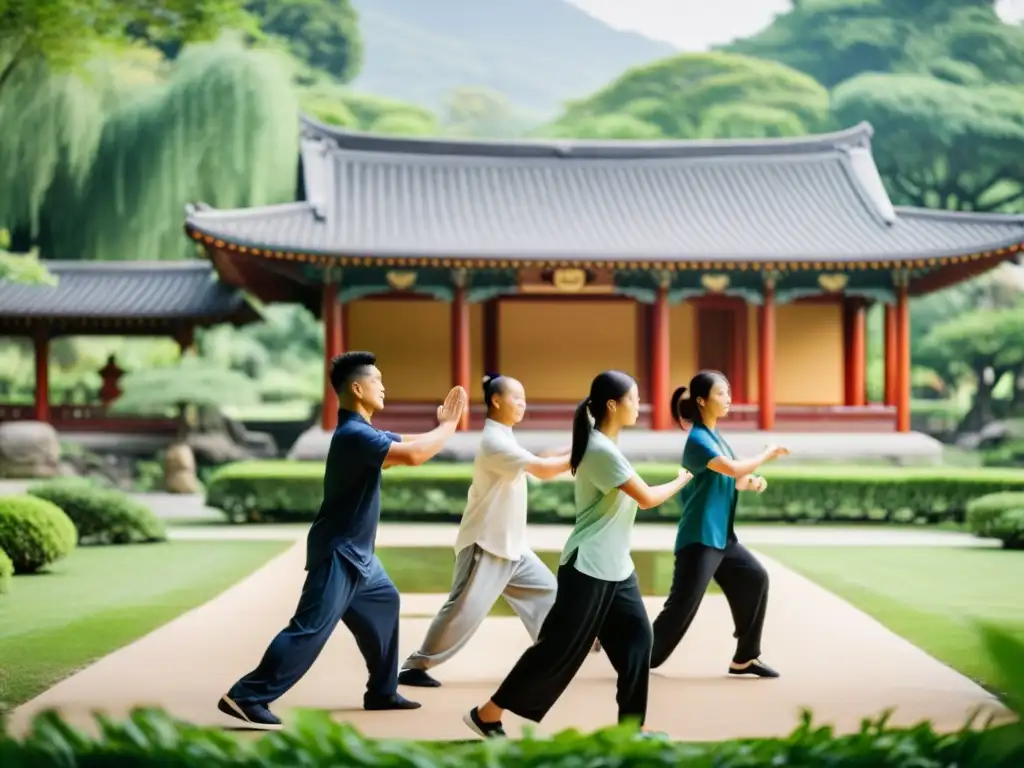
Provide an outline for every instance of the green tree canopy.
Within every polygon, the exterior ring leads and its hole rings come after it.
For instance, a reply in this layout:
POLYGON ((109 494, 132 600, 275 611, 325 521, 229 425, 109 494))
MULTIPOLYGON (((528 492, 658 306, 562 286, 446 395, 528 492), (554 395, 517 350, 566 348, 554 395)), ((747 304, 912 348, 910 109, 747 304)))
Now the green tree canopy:
POLYGON ((874 145, 875 160, 893 198, 899 203, 957 210, 992 211, 1018 206, 1024 201, 1024 87, 998 84, 958 85, 924 75, 863 74, 839 85, 833 93, 833 110, 837 123, 849 124, 868 119, 883 138, 874 145))
POLYGON ((246 5, 246 10, 258 19, 261 30, 265 33, 286 41, 289 52, 311 68, 327 73, 340 82, 347 83, 355 77, 362 63, 363 47, 358 25, 358 16, 348 0, 250 0, 246 5))
POLYGON ((44 258, 89 259, 180 258, 192 252, 180 229, 185 204, 200 200, 219 208, 242 207, 294 200, 294 176, 298 145, 297 96, 288 62, 275 52, 244 48, 240 43, 227 40, 187 47, 174 64, 165 83, 135 92, 105 116, 82 183, 71 183, 69 173, 59 166, 43 199, 37 242, 44 258))
POLYGON ((682 54, 630 70, 610 85, 586 99, 569 103, 564 116, 543 132, 556 135, 605 136, 616 131, 624 138, 651 138, 657 136, 680 138, 764 137, 798 135, 823 128, 828 118, 829 100, 827 91, 811 77, 779 64, 726 53, 682 54))
POLYGON ((722 50, 780 62, 810 75, 829 88, 863 73, 926 73, 951 72, 958 63, 961 74, 974 71, 990 82, 1024 83, 1024 28, 1004 24, 995 12, 996 0, 802 0, 756 35, 722 46, 722 50))
POLYGON ((86 62, 96 54, 99 45, 124 43, 132 34, 154 41, 169 40, 208 40, 219 36, 226 28, 251 26, 249 17, 243 11, 240 0, 63 0, 0 0, 0 92, 23 67, 41 63, 53 71, 65 71, 86 62))
POLYGON ((503 137, 520 135, 532 122, 530 116, 512 107, 506 96, 486 87, 474 86, 465 86, 453 90, 446 98, 443 116, 443 128, 446 133, 457 136, 484 137, 503 137))

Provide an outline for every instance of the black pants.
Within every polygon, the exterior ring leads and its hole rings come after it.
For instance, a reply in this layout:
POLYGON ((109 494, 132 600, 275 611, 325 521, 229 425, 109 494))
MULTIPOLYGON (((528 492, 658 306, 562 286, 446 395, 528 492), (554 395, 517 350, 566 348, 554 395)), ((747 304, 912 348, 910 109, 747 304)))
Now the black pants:
POLYGON ((367 694, 379 696, 394 694, 397 690, 398 647, 400 603, 399 594, 379 560, 374 556, 370 573, 364 577, 336 552, 308 571, 296 612, 286 628, 274 638, 257 667, 234 685, 228 694, 237 702, 268 704, 278 698, 297 683, 312 666, 340 620, 352 631, 369 672, 367 694))
POLYGON ((760 645, 767 604, 769 579, 766 570, 748 550, 737 542, 731 541, 723 551, 700 544, 688 545, 676 553, 672 586, 663 608, 653 624, 654 637, 651 661, 651 666, 656 668, 665 662, 675 649, 691 625, 711 579, 715 580, 725 594, 733 616, 737 646, 733 662, 742 663, 758 658, 761 653, 760 645))
POLYGON ((534 722, 540 722, 568 686, 589 654, 595 639, 599 639, 604 651, 617 673, 617 699, 620 721, 635 720, 642 725, 646 716, 652 632, 635 573, 620 583, 596 579, 576 571, 574 558, 558 569, 556 599, 541 628, 536 642, 521 657, 492 698, 495 705, 534 722))

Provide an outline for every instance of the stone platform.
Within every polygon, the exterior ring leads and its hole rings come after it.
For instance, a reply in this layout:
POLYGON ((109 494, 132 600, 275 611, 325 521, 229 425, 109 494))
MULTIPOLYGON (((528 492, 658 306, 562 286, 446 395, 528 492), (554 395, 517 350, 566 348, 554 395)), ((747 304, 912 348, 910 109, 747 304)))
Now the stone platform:
MULTIPOLYGON (((733 449, 742 457, 757 454, 768 444, 776 443, 786 445, 792 452, 792 460, 802 463, 819 462, 851 462, 867 460, 884 461, 899 464, 938 464, 942 461, 943 444, 926 434, 916 432, 904 433, 830 433, 737 431, 725 433, 733 449)), ((636 429, 621 432, 619 445, 630 461, 679 462, 686 435, 678 430, 663 432, 636 429)), ((301 435, 289 453, 287 458, 305 460, 325 460, 331 434, 316 426, 301 435)), ((516 437, 527 450, 537 451, 566 446, 571 443, 571 432, 567 430, 519 430, 516 437)), ((481 433, 477 431, 455 433, 437 459, 451 461, 471 461, 475 456, 481 433)))

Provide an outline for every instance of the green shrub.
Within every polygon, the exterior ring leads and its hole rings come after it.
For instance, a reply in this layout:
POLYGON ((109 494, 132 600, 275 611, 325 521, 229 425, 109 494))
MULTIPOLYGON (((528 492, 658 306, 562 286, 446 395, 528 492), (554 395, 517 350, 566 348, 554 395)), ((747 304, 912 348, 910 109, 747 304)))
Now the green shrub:
POLYGON ((11 582, 14 571, 13 563, 9 556, 0 548, 0 594, 5 594, 10 590, 11 582))
POLYGON ((864 723, 859 733, 836 736, 830 726, 814 726, 808 717, 788 738, 689 743, 635 738, 635 729, 628 726, 609 727, 588 734, 568 729, 551 738, 472 740, 465 742, 417 742, 397 739, 375 740, 364 737, 350 724, 334 722, 327 712, 302 710, 284 730, 256 739, 234 738, 219 728, 192 726, 153 710, 135 710, 124 723, 105 717, 95 737, 69 726, 53 711, 36 716, 30 733, 22 740, 0 736, 0 765, 63 768, 70 765, 150 767, 255 768, 259 766, 378 766, 382 768, 483 768, 601 768, 609 766, 752 768, 759 766, 829 766, 833 768, 918 768, 948 766, 983 766, 987 768, 1017 768, 1024 763, 1024 742, 1019 725, 938 734, 927 724, 902 729, 888 728, 883 720, 864 723))
POLYGON ((59 507, 45 500, 27 495, 0 496, 0 549, 4 550, 12 561, 15 573, 33 573, 70 554, 76 546, 77 532, 73 522, 59 507))
MULTIPOLYGON (((764 470, 770 486, 764 494, 742 493, 737 519, 748 522, 870 521, 915 523, 962 522, 969 501, 986 493, 1015 490, 1024 492, 1024 470, 954 467, 822 466, 787 466, 779 464, 764 470)), ((323 466, 322 462, 248 461, 226 465, 213 472, 207 482, 207 505, 223 510, 229 520, 239 522, 312 520, 322 499, 323 466)), ((417 468, 399 467, 386 470, 382 487, 382 515, 384 519, 449 521, 458 519, 464 508, 472 474, 471 465, 435 462, 417 468)), ((572 480, 530 482, 529 505, 531 522, 568 522, 574 515, 572 480)), ((669 464, 638 464, 637 471, 651 484, 667 482, 677 475, 677 467, 669 464)), ((638 521, 676 520, 680 514, 677 497, 656 508, 639 512, 638 521)))
POLYGON ((1024 549, 1024 492, 1004 492, 985 495, 970 502, 967 508, 967 524, 972 533, 980 537, 1000 539, 1007 549, 1024 549))
POLYGON ((166 540, 165 525, 150 509, 121 491, 111 488, 103 488, 78 478, 66 478, 35 484, 28 489, 28 494, 55 504, 71 518, 78 532, 79 542, 83 544, 118 544, 159 541, 166 540))

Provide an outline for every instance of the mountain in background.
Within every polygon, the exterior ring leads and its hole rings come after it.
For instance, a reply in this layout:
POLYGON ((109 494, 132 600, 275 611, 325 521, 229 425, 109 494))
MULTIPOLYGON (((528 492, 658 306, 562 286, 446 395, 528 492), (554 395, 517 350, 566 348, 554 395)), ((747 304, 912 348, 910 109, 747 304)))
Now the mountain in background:
POLYGON ((452 91, 463 86, 483 86, 506 96, 512 107, 540 121, 556 116, 565 100, 584 97, 632 67, 674 54, 673 46, 630 32, 618 31, 563 0, 351 0, 358 13, 365 48, 363 68, 352 85, 359 91, 415 102, 433 109, 441 109, 452 91))

